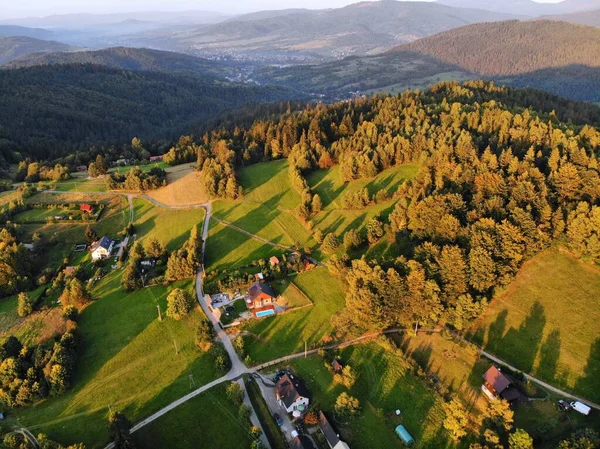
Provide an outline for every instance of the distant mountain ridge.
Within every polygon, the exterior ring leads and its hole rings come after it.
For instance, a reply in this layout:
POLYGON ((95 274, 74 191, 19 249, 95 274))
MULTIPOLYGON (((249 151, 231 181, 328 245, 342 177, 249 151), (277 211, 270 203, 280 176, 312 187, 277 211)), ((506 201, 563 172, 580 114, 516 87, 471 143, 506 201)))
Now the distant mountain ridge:
POLYGON ((461 8, 479 8, 494 12, 505 13, 513 13, 517 12, 520 14, 535 17, 554 14, 566 14, 589 10, 598 9, 598 4, 597 0, 566 0, 556 3, 546 3, 530 0, 437 0, 438 3, 461 8))
POLYGON ((141 71, 153 71, 166 73, 181 72, 191 72, 223 78, 233 73, 228 63, 212 61, 185 54, 163 51, 141 48, 115 47, 106 49, 91 51, 80 51, 73 53, 58 52, 52 53, 33 53, 15 59, 5 64, 6 68, 18 68, 44 65, 93 64, 118 69, 141 71))
POLYGON ((40 28, 32 28, 20 26, 12 25, 0 25, 0 37, 14 37, 19 36, 45 40, 49 40, 53 39, 54 35, 52 31, 40 28))
POLYGON ((44 40, 21 36, 16 36, 14 37, 0 37, 0 64, 3 64, 23 56, 33 53, 58 52, 68 52, 77 51, 78 48, 57 42, 44 40))
POLYGON ((547 20, 562 21, 579 24, 583 25, 596 27, 600 27, 600 8, 595 10, 587 11, 575 13, 558 15, 553 15, 543 16, 536 20, 547 20))
POLYGON ((132 45, 169 49, 182 52, 229 53, 263 55, 276 55, 295 54, 319 58, 337 58, 352 55, 374 54, 406 42, 453 28, 473 23, 512 19, 518 16, 473 9, 456 8, 429 2, 412 2, 383 1, 357 3, 342 8, 325 10, 298 10, 254 13, 216 24, 181 30, 177 29, 166 29, 130 37, 132 45))

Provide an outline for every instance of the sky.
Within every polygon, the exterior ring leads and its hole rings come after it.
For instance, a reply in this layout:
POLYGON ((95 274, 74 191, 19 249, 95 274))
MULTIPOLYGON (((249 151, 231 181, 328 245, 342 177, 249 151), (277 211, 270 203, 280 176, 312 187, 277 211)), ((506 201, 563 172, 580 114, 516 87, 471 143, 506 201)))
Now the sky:
MULTIPOLYGON (((217 0, 80 0, 0 0, 0 19, 8 19, 35 16, 45 16, 55 14, 82 13, 99 13, 149 11, 169 11, 202 10, 230 13, 242 13, 254 11, 274 9, 299 8, 319 9, 340 7, 355 3, 360 0, 217 0)), ((555 3, 561 0, 535 0, 540 2, 555 3)))

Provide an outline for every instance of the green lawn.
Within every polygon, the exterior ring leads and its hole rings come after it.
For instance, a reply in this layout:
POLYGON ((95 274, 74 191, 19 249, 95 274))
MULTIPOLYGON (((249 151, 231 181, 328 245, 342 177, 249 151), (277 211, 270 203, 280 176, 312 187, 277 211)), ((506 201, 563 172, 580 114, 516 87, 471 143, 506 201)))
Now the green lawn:
POLYGON ((237 410, 227 398, 225 391, 225 384, 221 384, 184 403, 153 422, 142 428, 133 435, 138 448, 143 449, 166 448, 189 449, 227 449, 231 448, 248 449, 251 443, 251 438, 249 434, 250 423, 242 421, 238 418, 237 410))
POLYGON ((244 201, 262 204, 269 203, 274 203, 276 207, 289 210, 293 209, 299 205, 301 199, 299 194, 290 185, 288 171, 289 164, 286 159, 282 160, 255 164, 244 168, 238 171, 238 180, 244 191, 244 201))
POLYGON ((205 263, 207 272, 225 269, 229 270, 249 265, 252 261, 260 259, 267 259, 273 255, 280 256, 282 250, 255 240, 233 229, 211 220, 206 247, 205 263))
POLYGON ((395 200, 391 199, 380 204, 373 205, 361 210, 343 210, 341 200, 346 193, 358 191, 366 187, 371 196, 382 190, 386 191, 390 196, 396 192, 399 186, 416 175, 418 167, 414 165, 405 165, 389 169, 381 173, 374 178, 357 180, 349 183, 343 183, 340 167, 336 166, 329 169, 312 172, 307 179, 314 193, 319 194, 323 202, 323 211, 314 218, 315 227, 326 233, 332 232, 341 235, 351 229, 359 229, 364 227, 369 219, 378 215, 386 218, 394 208, 395 200))
POLYGON ((300 307, 311 304, 310 299, 292 282, 288 279, 284 279, 271 282, 271 284, 277 293, 282 296, 285 307, 292 308, 300 307))
POLYGON ((262 362, 303 350, 305 340, 310 347, 322 344, 322 338, 332 333, 331 317, 343 309, 345 301, 341 283, 338 279, 331 276, 325 268, 317 268, 310 271, 302 273, 295 277, 294 282, 313 302, 314 306, 285 314, 252 321, 243 328, 252 335, 246 338, 246 350, 254 362, 262 362))
POLYGON ((185 394, 189 392, 189 375, 193 374, 197 387, 216 378, 212 356, 199 352, 194 343, 195 327, 202 314, 197 308, 181 322, 164 317, 167 293, 174 287, 192 288, 192 281, 180 282, 169 287, 157 286, 126 294, 119 286, 121 272, 113 272, 104 278, 92 291, 96 300, 82 311, 79 321, 79 328, 83 341, 73 388, 64 395, 49 399, 33 407, 15 411, 9 415, 9 427, 18 423, 26 426, 35 433, 42 432, 63 443, 83 441, 88 448, 99 448, 106 444, 108 437, 106 421, 108 407, 123 410, 132 421, 138 421, 185 394), (157 304, 162 308, 163 322, 157 320, 157 304))
POLYGON ((404 447, 399 439, 394 433, 395 426, 402 423, 416 440, 418 448, 437 448, 453 447, 447 440, 442 425, 444 415, 441 405, 442 399, 432 390, 426 387, 423 382, 414 376, 408 362, 400 352, 384 340, 346 348, 340 354, 343 362, 351 366, 357 376, 356 384, 349 390, 342 386, 334 383, 332 373, 325 366, 324 360, 318 356, 296 359, 290 362, 292 368, 306 384, 311 395, 311 402, 315 409, 322 409, 333 419, 333 410, 337 396, 344 391, 359 399, 362 411, 359 417, 352 420, 347 424, 336 424, 342 438, 353 448, 359 449, 400 448, 404 447), (395 412, 399 408, 402 412, 402 417, 397 417, 395 412))
POLYGON ((421 333, 416 337, 411 333, 393 335, 393 339, 428 373, 435 375, 442 386, 442 391, 458 394, 465 404, 480 410, 486 409, 488 403, 481 391, 482 375, 492 364, 486 359, 481 359, 475 347, 464 343, 460 344, 437 333, 431 334, 421 333))
MULTIPOLYGON (((37 343, 40 337, 43 333, 45 327, 51 328, 53 321, 52 319, 54 314, 43 312, 35 312, 30 316, 25 318, 19 317, 17 313, 18 295, 14 295, 0 300, 0 336, 5 337, 12 335, 16 336, 22 343, 27 344, 37 343)), ((43 292, 46 286, 41 286, 28 293, 31 299, 35 302, 43 292)))
POLYGON ((14 218, 14 222, 23 224, 32 223, 44 223, 56 216, 63 216, 67 218, 61 221, 67 224, 76 224, 81 222, 77 219, 84 214, 77 209, 60 209, 33 209, 19 213, 14 218), (72 220, 68 219, 71 215, 72 220))
POLYGON ((105 178, 97 178, 91 179, 79 177, 75 177, 66 181, 52 182, 43 182, 39 183, 39 188, 47 190, 56 190, 74 192, 103 192, 107 191, 106 182, 105 178))
POLYGON ((304 246, 311 246, 315 245, 310 232, 307 228, 293 213, 277 209, 277 205, 270 201, 261 204, 252 202, 219 200, 213 203, 213 214, 218 218, 225 220, 246 231, 271 241, 289 247, 298 242, 304 246))
POLYGON ((155 206, 151 203, 143 199, 134 199, 134 224, 138 240, 142 240, 150 237, 155 237, 170 250, 178 249, 188 238, 193 226, 198 226, 199 232, 205 216, 205 209, 191 209, 187 210, 171 209, 166 209, 155 206))
POLYGON ((223 325, 229 324, 237 319, 240 315, 242 313, 248 310, 244 299, 239 299, 229 304, 225 307, 233 306, 236 310, 233 312, 226 312, 224 307, 221 308, 222 314, 220 320, 223 325))
POLYGON ((600 277, 600 269, 583 263, 558 250, 551 249, 543 252, 525 264, 516 278, 506 291, 493 300, 485 313, 475 324, 473 330, 474 338, 491 351, 523 371, 531 373, 557 386, 567 388, 595 402, 600 402, 600 381, 598 375, 600 368, 600 277))

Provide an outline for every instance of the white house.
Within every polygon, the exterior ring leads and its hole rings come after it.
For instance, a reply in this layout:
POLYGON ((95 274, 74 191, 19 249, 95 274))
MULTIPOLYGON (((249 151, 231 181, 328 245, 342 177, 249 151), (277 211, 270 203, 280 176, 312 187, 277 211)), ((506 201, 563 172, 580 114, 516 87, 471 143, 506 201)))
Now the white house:
POLYGON ((90 248, 92 260, 96 261, 108 258, 113 250, 115 243, 113 240, 105 236, 98 241, 93 244, 90 248))
POLYGON ((308 407, 309 403, 308 392, 304 384, 292 375, 286 374, 280 378, 276 386, 276 397, 279 404, 285 409, 287 413, 292 413, 296 411, 304 412, 308 407))

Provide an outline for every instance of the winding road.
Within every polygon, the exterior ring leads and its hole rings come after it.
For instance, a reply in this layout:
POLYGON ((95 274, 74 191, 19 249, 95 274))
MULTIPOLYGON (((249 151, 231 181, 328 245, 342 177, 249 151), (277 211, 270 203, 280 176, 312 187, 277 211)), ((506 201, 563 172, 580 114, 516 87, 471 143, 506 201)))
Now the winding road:
MULTIPOLYGON (((237 381, 244 391, 244 403, 252 410, 251 419, 252 425, 256 426, 263 430, 250 401, 247 392, 242 376, 246 374, 260 377, 259 370, 297 358, 317 353, 318 349, 292 354, 269 361, 251 368, 246 367, 237 354, 229 337, 211 311, 205 300, 203 290, 203 272, 201 268, 196 275, 196 291, 198 302, 213 326, 217 336, 223 345, 229 356, 231 363, 231 369, 227 374, 187 394, 166 406, 155 413, 134 425, 131 429, 132 433, 149 424, 175 408, 200 394, 224 382, 237 381)), ((130 219, 133 223, 134 213, 133 198, 140 198, 144 199, 159 207, 167 209, 189 209, 204 208, 206 212, 202 233, 202 262, 206 251, 206 246, 211 219, 263 243, 279 248, 289 250, 293 249, 268 240, 244 230, 227 221, 212 216, 211 202, 185 206, 172 206, 166 205, 144 194, 137 194, 121 192, 84 192, 87 194, 109 196, 119 195, 127 197, 130 210, 130 219)), ((524 374, 526 379, 556 394, 584 402, 594 409, 600 410, 600 405, 557 388, 528 374, 524 374)), ((412 331, 412 329, 389 329, 389 330, 371 333, 345 342, 325 346, 326 349, 334 349, 357 344, 376 338, 381 335, 412 331)), ((478 353, 496 363, 504 365, 515 371, 521 370, 478 347, 478 353)), ((43 193, 62 194, 74 194, 83 192, 76 192, 48 190, 43 193)), ((270 444, 262 431, 261 440, 265 447, 270 449, 270 444)), ((437 332, 433 329, 420 329, 419 332, 437 332)), ((310 259, 314 264, 323 265, 320 261, 310 259)), ((104 449, 112 449, 115 445, 111 443, 104 449)), ((270 390, 261 388, 264 394, 270 390)))

